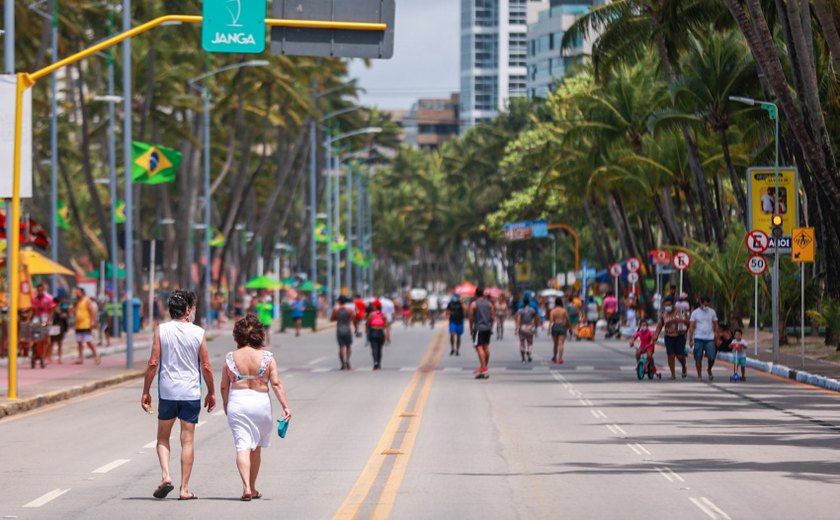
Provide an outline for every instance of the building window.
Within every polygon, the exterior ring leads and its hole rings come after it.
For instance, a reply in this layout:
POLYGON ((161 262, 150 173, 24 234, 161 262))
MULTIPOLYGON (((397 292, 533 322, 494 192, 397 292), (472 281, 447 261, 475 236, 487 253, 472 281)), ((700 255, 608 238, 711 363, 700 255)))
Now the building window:
POLYGON ((526 67, 528 42, 527 41, 527 35, 524 33, 511 33, 509 36, 509 67, 526 67))
POLYGON ((475 79, 475 110, 480 111, 489 111, 496 110, 498 103, 498 85, 497 76, 477 76, 475 79))
POLYGON ((508 20, 510 25, 527 25, 527 0, 509 0, 509 15, 508 20))
POLYGON ((494 27, 498 26, 498 12, 497 10, 498 0, 475 0, 474 23, 476 27, 494 27))
POLYGON ((474 64, 476 68, 494 69, 498 67, 498 35, 494 34, 475 34, 474 52, 475 58, 474 64))
POLYGON ((527 77, 523 75, 514 75, 509 77, 509 93, 511 97, 518 97, 526 95, 527 87, 527 77))

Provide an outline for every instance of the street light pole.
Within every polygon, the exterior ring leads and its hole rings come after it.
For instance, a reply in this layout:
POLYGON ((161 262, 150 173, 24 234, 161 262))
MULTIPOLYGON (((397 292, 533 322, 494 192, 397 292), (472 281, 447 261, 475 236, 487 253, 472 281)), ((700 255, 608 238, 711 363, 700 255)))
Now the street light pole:
POLYGON ((351 256, 353 240, 352 241, 353 224, 352 206, 353 194, 353 170, 352 165, 348 164, 346 171, 346 203, 347 235, 345 254, 345 275, 348 294, 349 297, 353 289, 352 272, 352 265, 351 256))
MULTIPOLYGON (((133 212, 132 146, 132 83, 131 38, 124 40, 123 49, 123 117, 124 163, 126 216, 125 225, 126 290, 126 313, 125 317, 126 329, 126 362, 127 368, 132 368, 134 363, 133 340, 134 325, 133 306, 134 275, 133 212)), ((123 0, 122 12, 123 18, 123 32, 131 31, 131 0, 123 0)))
MULTIPOLYGON (((108 156, 110 172, 111 226, 111 252, 112 282, 112 320, 111 335, 119 331, 119 315, 118 308, 119 302, 118 279, 118 258, 116 212, 117 194, 115 124, 115 112, 114 57, 113 50, 109 50, 108 59, 108 95, 111 100, 108 104, 109 108, 108 145, 108 156)), ((109 34, 113 28, 113 10, 109 10, 109 34)), ((55 173, 53 173, 53 182, 57 182, 55 173)), ((55 156, 54 156, 53 168, 55 168, 55 156)), ((53 83, 55 80, 55 75, 53 75, 53 83)), ((125 207, 128 208, 128 202, 125 207)))
POLYGON ((333 277, 332 264, 333 256, 331 248, 332 242, 332 235, 334 231, 333 223, 332 202, 332 173, 331 132, 328 126, 326 133, 326 149, 325 156, 326 178, 326 187, 325 191, 326 197, 326 207, 327 227, 329 234, 329 238, 326 248, 327 291, 327 301, 328 305, 332 305, 333 291, 333 277))
POLYGON ((310 279, 313 286, 313 291, 311 295, 311 301, 312 305, 317 306, 318 301, 317 296, 317 280, 318 282, 317 253, 315 235, 317 207, 317 178, 316 174, 317 152, 317 143, 316 124, 314 120, 310 122, 310 156, 309 189, 310 231, 310 279))
MULTIPOLYGON (((50 81, 51 97, 50 101, 51 111, 50 129, 51 153, 51 258, 54 262, 58 262, 58 231, 57 220, 58 204, 57 200, 58 182, 58 170, 57 166, 58 150, 57 119, 57 81, 56 74, 51 74, 50 81)), ((54 61, 58 61, 58 0, 53 0, 52 4, 51 37, 51 56, 54 61)), ((57 275, 52 275, 51 286, 52 292, 57 290, 57 275)))
MULTIPOLYGON (((775 103, 738 96, 730 96, 728 100, 751 106, 759 105, 761 109, 765 110, 774 122, 775 135, 774 196, 774 216, 780 216, 779 171, 779 114, 778 107, 775 103)), ((779 271, 779 237, 774 237, 774 259, 771 280, 771 292, 772 332, 773 336, 772 343, 773 359, 774 363, 778 363, 780 358, 780 334, 779 311, 780 276, 779 271)))

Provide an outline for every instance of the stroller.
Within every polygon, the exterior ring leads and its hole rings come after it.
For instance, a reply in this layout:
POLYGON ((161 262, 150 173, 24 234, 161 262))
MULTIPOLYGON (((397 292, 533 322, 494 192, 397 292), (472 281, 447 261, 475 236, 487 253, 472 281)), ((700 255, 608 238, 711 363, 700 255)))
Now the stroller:
POLYGON ((613 337, 618 338, 620 337, 620 317, 617 312, 610 315, 607 320, 607 328, 605 338, 608 339, 613 337))

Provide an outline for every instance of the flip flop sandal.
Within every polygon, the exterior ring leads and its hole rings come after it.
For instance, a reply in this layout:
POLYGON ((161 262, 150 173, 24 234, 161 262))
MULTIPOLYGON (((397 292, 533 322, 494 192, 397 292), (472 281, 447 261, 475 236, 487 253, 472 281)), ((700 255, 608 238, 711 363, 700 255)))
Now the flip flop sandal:
POLYGON ((254 500, 263 498, 262 497, 262 494, 259 492, 258 492, 254 495, 252 495, 252 499, 254 500))
POLYGON ((248 495, 242 495, 240 499, 242 501, 246 501, 244 502, 250 501, 252 500, 252 496, 248 495))
POLYGON ((160 499, 164 499, 170 492, 174 490, 174 486, 170 483, 165 483, 157 488, 153 494, 154 497, 160 499))
POLYGON ((199 498, 194 494, 192 494, 188 497, 179 497, 178 501, 179 500, 183 501, 186 500, 194 500, 199 498))

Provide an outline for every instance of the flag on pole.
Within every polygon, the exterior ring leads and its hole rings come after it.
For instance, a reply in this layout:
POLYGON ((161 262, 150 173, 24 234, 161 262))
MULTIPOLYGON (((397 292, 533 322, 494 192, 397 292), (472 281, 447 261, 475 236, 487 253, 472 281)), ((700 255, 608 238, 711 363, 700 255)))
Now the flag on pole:
POLYGON ((225 243, 225 237, 218 228, 213 227, 211 230, 211 234, 209 243, 210 247, 215 247, 213 248, 222 247, 225 243))
POLYGON ((115 204, 115 214, 114 218, 116 223, 119 224, 125 223, 126 219, 126 215, 125 213, 126 209, 126 205, 124 201, 117 200, 115 204))
POLYGON ((329 230, 325 224, 321 223, 316 226, 314 230, 314 238, 315 242, 320 243, 326 243, 330 242, 330 234, 329 230))
POLYGON ((364 267, 365 261, 365 256, 360 249, 355 247, 351 247, 350 259, 352 264, 359 266, 364 267))
POLYGON ((365 255, 364 258, 364 262, 362 266, 362 267, 366 268, 370 268, 371 266, 372 260, 372 256, 370 255, 365 255))
POLYGON ((340 233, 335 233, 331 235, 330 250, 336 252, 344 251, 346 248, 346 241, 344 235, 340 233))
POLYGON ((61 201, 59 199, 57 202, 56 219, 56 225, 61 229, 67 231, 71 229, 70 222, 69 208, 61 201))
POLYGON ((175 174, 181 162, 182 154, 171 148, 134 141, 132 145, 132 176, 133 182, 143 184, 159 184, 173 182, 175 178, 175 174))

